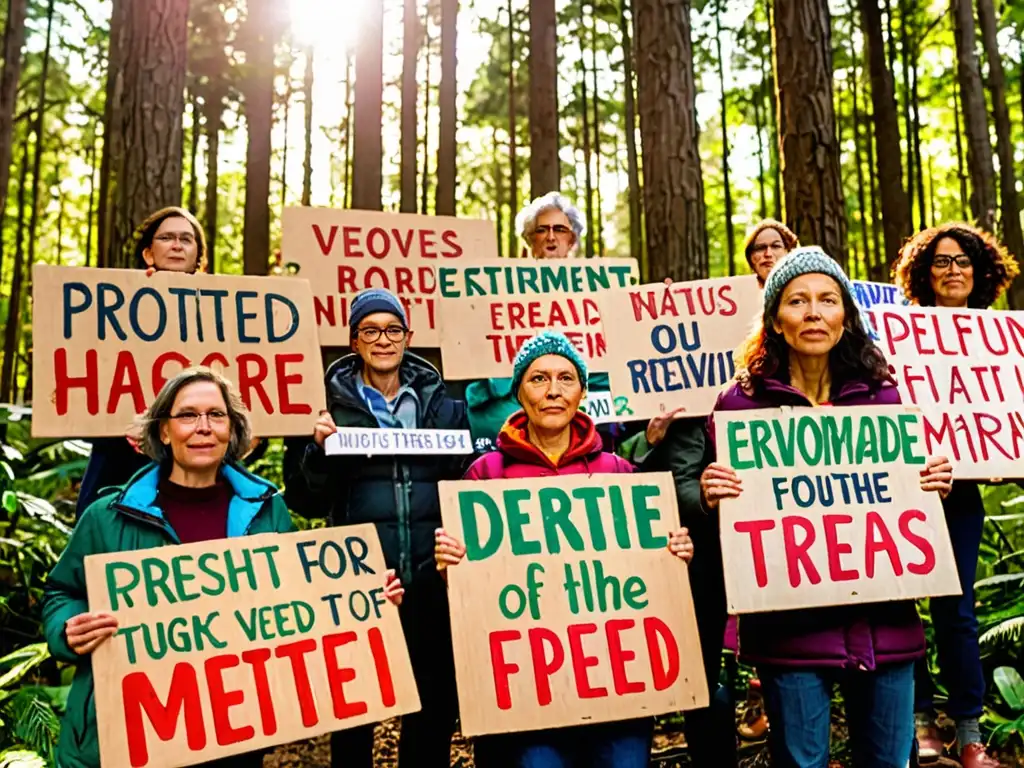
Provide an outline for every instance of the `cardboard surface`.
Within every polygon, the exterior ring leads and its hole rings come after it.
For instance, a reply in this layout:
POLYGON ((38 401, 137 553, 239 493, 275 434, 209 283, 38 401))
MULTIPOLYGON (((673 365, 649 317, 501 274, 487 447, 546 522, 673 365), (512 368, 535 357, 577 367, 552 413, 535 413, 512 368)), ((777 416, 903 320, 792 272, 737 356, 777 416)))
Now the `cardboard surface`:
POLYGON ((33 298, 36 309, 33 328, 33 436, 80 437, 123 435, 159 392, 165 382, 190 364, 212 366, 233 382, 250 411, 256 436, 307 435, 325 402, 322 362, 313 319, 312 296, 307 281, 286 278, 223 276, 158 272, 147 278, 145 271, 59 267, 37 264, 33 268, 33 298))
POLYGON ((439 482, 443 524, 450 535, 467 543, 467 558, 447 571, 462 732, 467 735, 529 730, 626 719, 706 706, 708 698, 686 566, 667 550, 667 537, 678 525, 675 487, 670 473, 570 475, 531 479, 439 482))
POLYGON ((331 527, 290 534, 270 534, 86 557, 85 566, 90 611, 111 610, 119 620, 119 634, 97 647, 92 658, 101 758, 105 766, 163 767, 186 766, 372 722, 419 710, 419 700, 397 608, 382 597, 386 567, 374 525, 331 527))
POLYGON ((920 473, 926 460, 920 415, 899 406, 891 407, 795 408, 716 412, 715 421, 718 462, 735 468, 743 486, 741 497, 720 502, 720 520, 728 608, 732 614, 911 599, 961 593, 959 581, 939 494, 920 489, 920 473))

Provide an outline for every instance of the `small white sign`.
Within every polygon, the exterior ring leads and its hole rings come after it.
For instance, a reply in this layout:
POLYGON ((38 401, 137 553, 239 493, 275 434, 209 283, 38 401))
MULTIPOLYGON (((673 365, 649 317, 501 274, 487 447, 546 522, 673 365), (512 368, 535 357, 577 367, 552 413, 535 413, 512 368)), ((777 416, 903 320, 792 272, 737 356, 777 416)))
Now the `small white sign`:
POLYGON ((403 429, 377 428, 338 428, 336 433, 328 437, 325 442, 325 454, 332 455, 458 455, 474 453, 469 430, 403 429))
POLYGON ((610 392, 588 392, 585 399, 580 405, 580 409, 588 415, 593 420, 595 424, 601 424, 614 422, 616 418, 614 407, 614 401, 610 392))

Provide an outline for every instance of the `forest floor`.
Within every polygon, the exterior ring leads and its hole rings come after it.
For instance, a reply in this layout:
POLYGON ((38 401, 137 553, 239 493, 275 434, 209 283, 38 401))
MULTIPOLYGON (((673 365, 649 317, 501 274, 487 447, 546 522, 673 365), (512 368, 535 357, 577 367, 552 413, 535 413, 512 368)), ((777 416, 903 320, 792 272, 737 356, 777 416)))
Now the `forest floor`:
MULTIPOLYGON (((311 740, 281 746, 264 760, 264 768, 330 768, 330 754, 329 737, 323 736, 311 740)), ((655 735, 651 765, 657 768, 680 768, 691 766, 685 747, 685 738, 679 727, 667 721, 659 720, 655 735)), ((397 719, 380 724, 376 730, 374 768, 396 768, 399 727, 397 719)), ((769 768, 772 764, 765 742, 743 742, 740 748, 740 768, 769 768)), ((472 745, 458 734, 452 744, 451 768, 473 768, 472 745)), ((1024 753, 1000 755, 1004 768, 1024 768, 1024 753)), ((833 744, 846 742, 845 726, 838 721, 833 727, 833 744)), ((851 764, 839 757, 832 766, 846 768, 851 764)), ((952 761, 943 761, 941 768, 955 768, 958 764, 952 761)))

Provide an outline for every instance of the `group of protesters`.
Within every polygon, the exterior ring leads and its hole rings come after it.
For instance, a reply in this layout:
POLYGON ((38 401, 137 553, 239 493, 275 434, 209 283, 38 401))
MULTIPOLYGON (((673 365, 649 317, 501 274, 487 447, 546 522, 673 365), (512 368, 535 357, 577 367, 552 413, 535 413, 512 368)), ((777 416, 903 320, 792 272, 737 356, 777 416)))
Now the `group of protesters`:
MULTIPOLYGON (((293 530, 289 511, 336 525, 375 523, 387 564, 386 593, 399 609, 422 709, 402 719, 398 758, 399 768, 448 766, 458 712, 446 574, 465 557, 465 545, 441 526, 438 481, 536 477, 583 473, 671 472, 675 482, 680 520, 667 546, 687 566, 711 704, 684 715, 692 765, 715 768, 737 765, 737 735, 731 691, 719 683, 724 649, 737 646, 735 620, 728 619, 717 511, 722 499, 745 498, 736 472, 716 460, 713 419, 672 410, 635 429, 621 423, 599 427, 579 408, 586 394, 609 389, 606 375, 595 374, 564 335, 545 330, 519 348, 510 379, 475 381, 457 391, 428 360, 412 352, 415 331, 398 296, 376 287, 357 294, 349 311, 351 348, 325 370, 327 409, 310 421, 311 437, 285 439, 284 494, 245 467, 256 446, 244 407, 231 383, 208 369, 188 369, 168 381, 129 439, 97 440, 81 487, 76 528, 48 583, 44 605, 45 636, 55 658, 78 666, 60 737, 58 764, 64 768, 93 768, 100 765, 90 653, 118 630, 113 614, 89 611, 83 559, 90 554, 293 530), (324 441, 340 427, 470 430, 483 450, 472 456, 404 455, 327 455, 324 441)), ((954 481, 947 457, 931 456, 921 471, 921 488, 941 496, 963 595, 931 599, 930 608, 948 716, 956 722, 957 743, 944 745, 936 728, 923 627, 914 602, 900 601, 744 615, 737 625, 740 659, 756 668, 774 766, 824 768, 829 760, 832 690, 838 683, 844 698, 856 766, 901 768, 955 753, 964 768, 997 767, 985 750, 978 724, 985 690, 972 592, 985 514, 977 482, 954 481)), ((799 406, 836 407, 898 404, 901 399, 885 358, 871 338, 841 265, 817 247, 801 247, 792 230, 769 219, 752 227, 745 244, 746 259, 763 289, 763 309, 751 335, 736 353, 737 380, 720 394, 714 412, 799 406)), ((1019 272, 1015 260, 991 235, 963 223, 926 229, 905 243, 892 274, 910 302, 920 306, 989 308, 1019 272)), ((526 768, 648 765, 655 722, 649 718, 480 737, 474 743, 475 765, 526 768)), ((156 213, 139 228, 138 268, 184 272, 203 270, 205 244, 201 226, 189 212, 173 207, 156 213)), ((515 223, 534 259, 572 258, 585 234, 582 216, 563 196, 553 193, 532 201, 515 223)), ((333 766, 373 766, 373 725, 332 733, 333 766)), ((233 768, 261 765, 262 754, 251 753, 215 762, 233 768)))

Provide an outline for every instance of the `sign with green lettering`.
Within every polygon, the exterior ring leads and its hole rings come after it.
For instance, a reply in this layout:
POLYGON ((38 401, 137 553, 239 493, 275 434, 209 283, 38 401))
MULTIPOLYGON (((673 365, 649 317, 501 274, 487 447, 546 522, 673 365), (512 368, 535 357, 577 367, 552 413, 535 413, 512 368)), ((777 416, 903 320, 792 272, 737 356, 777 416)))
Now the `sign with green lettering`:
POLYGON ((373 722, 419 710, 419 700, 397 609, 384 597, 385 565, 376 530, 371 524, 320 529, 290 534, 269 534, 86 557, 85 565, 90 611, 111 611, 118 619, 118 633, 92 653, 100 753, 104 766, 185 766, 373 722))
POLYGON ((720 520, 728 606, 731 613, 759 612, 959 594, 961 590, 939 493, 922 490, 920 473, 926 462, 921 415, 899 406, 843 408, 789 408, 715 413, 718 461, 735 469, 743 485, 740 497, 721 501, 720 520))
POLYGON ((466 544, 465 560, 447 571, 462 732, 467 735, 508 732, 628 719, 707 706, 708 698, 686 566, 666 549, 670 532, 679 526, 675 487, 669 472, 634 475, 604 474, 439 483, 443 523, 448 533, 466 544))

